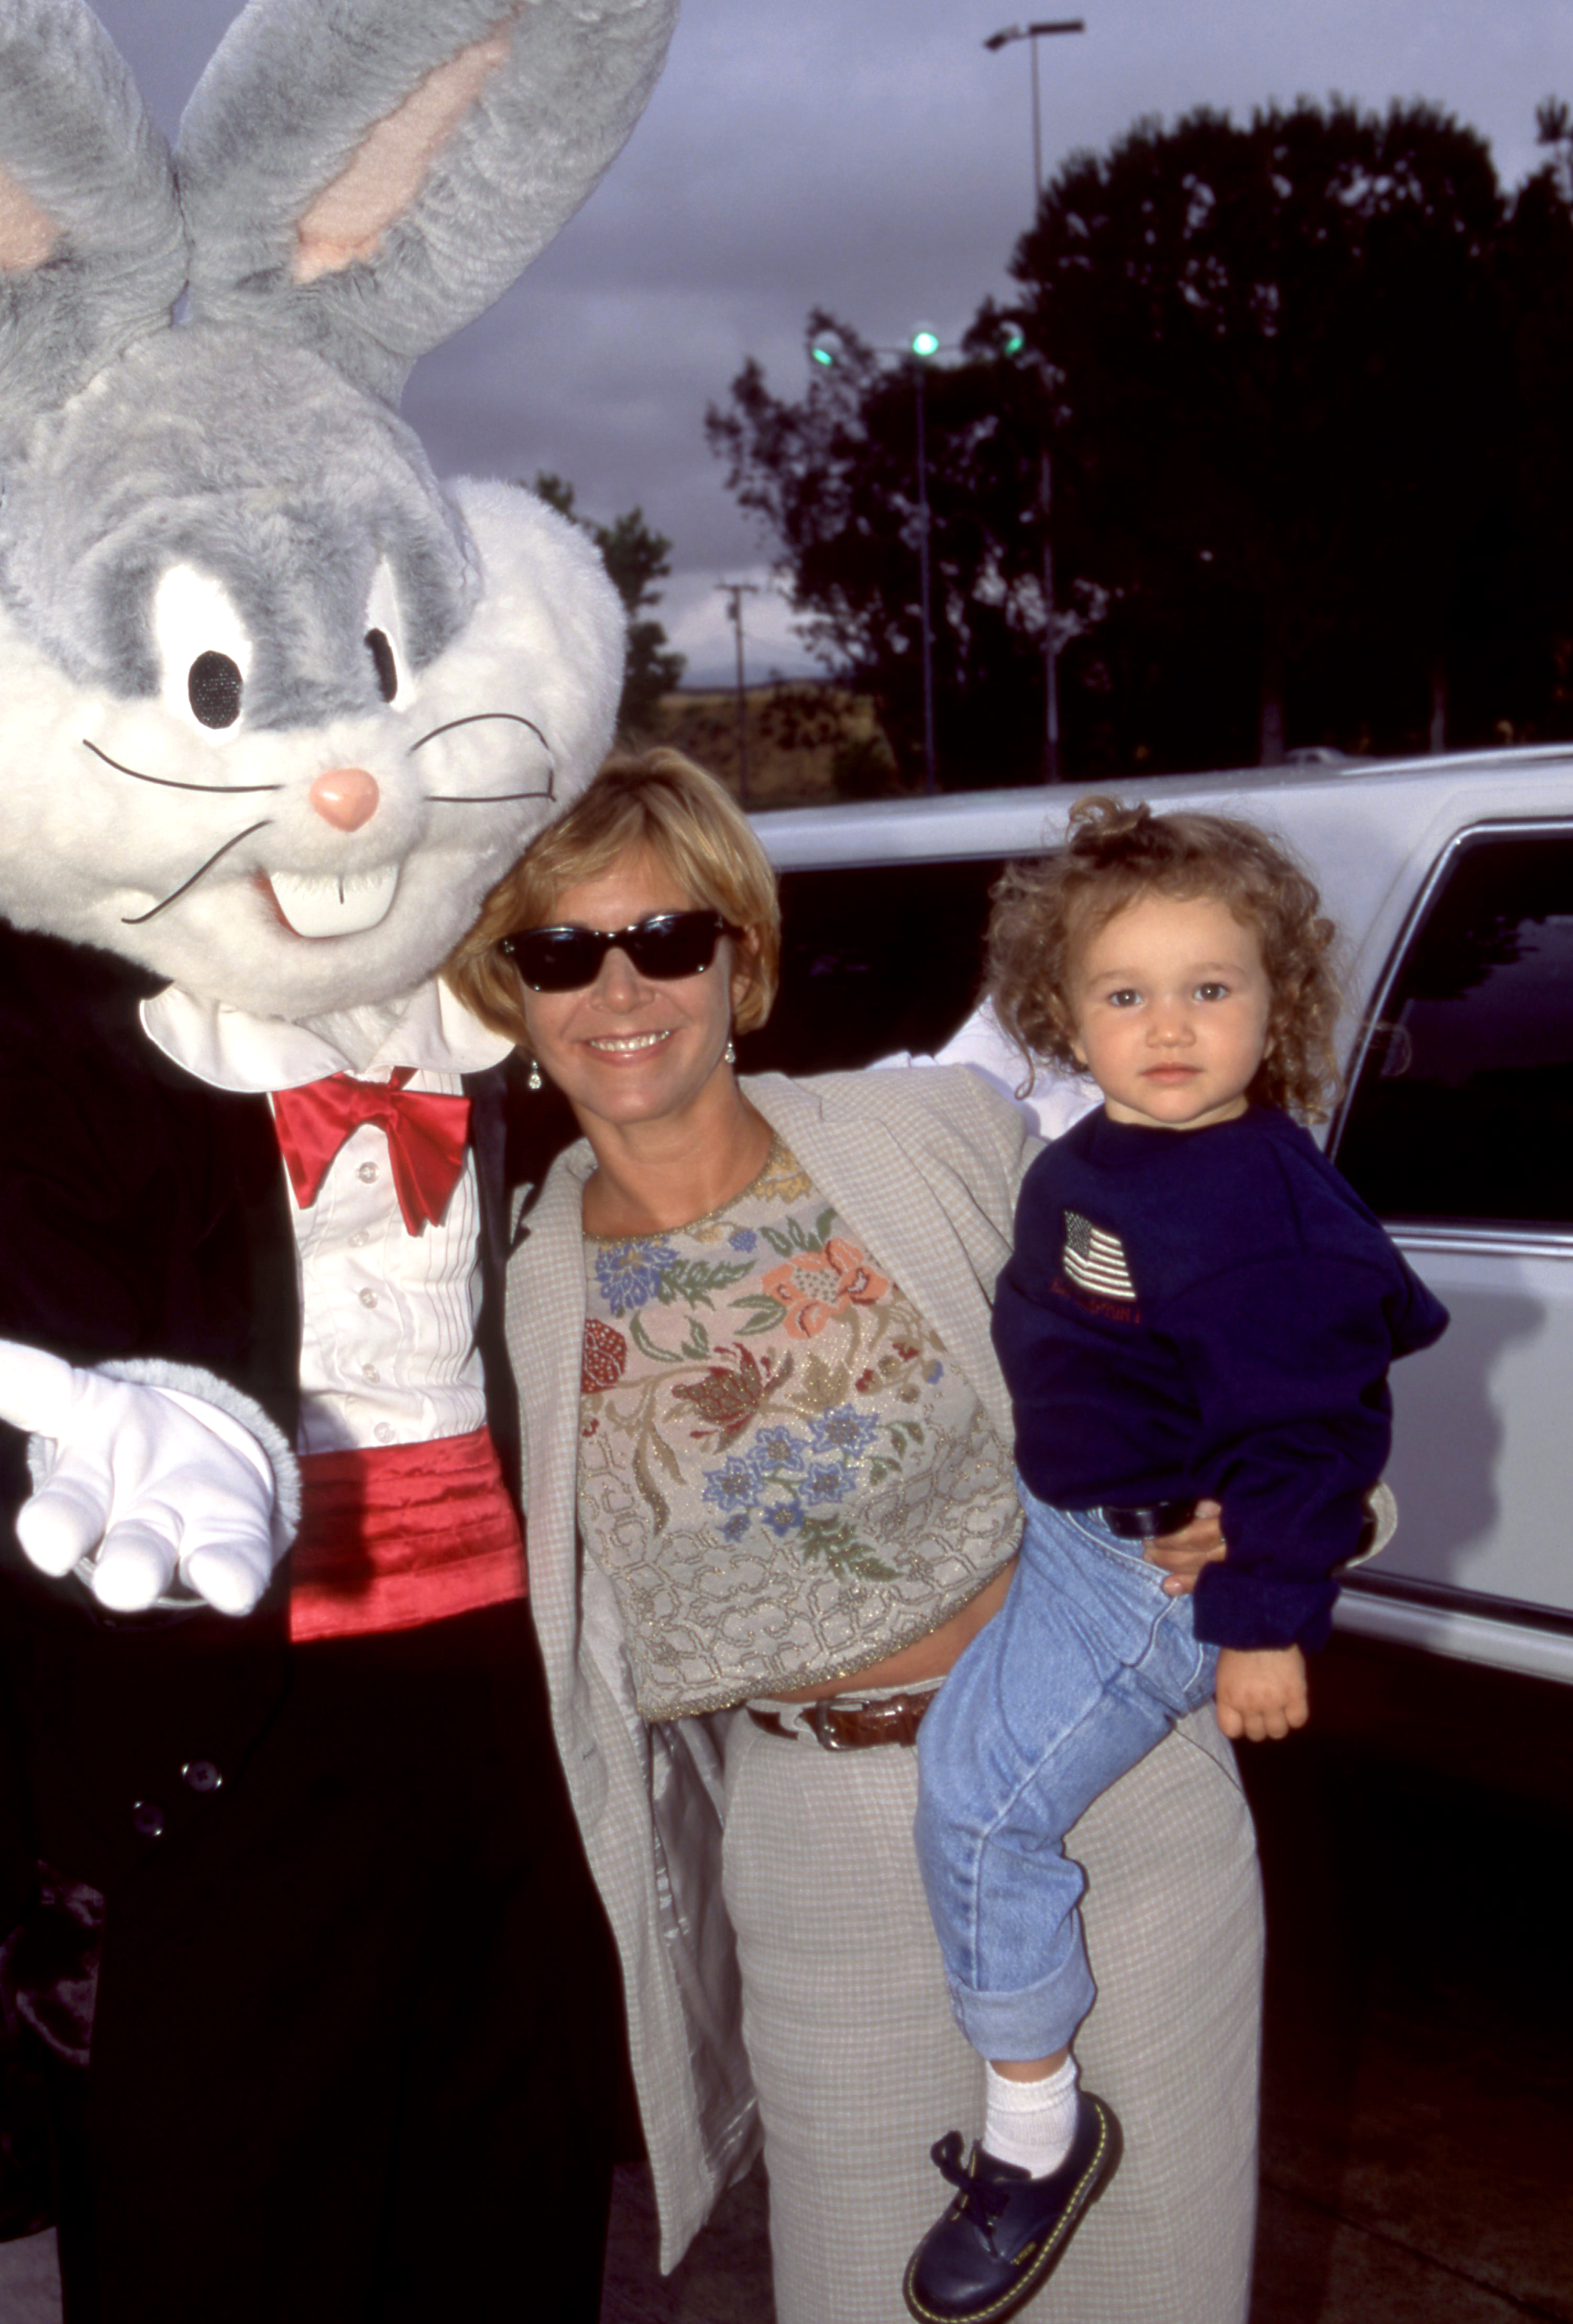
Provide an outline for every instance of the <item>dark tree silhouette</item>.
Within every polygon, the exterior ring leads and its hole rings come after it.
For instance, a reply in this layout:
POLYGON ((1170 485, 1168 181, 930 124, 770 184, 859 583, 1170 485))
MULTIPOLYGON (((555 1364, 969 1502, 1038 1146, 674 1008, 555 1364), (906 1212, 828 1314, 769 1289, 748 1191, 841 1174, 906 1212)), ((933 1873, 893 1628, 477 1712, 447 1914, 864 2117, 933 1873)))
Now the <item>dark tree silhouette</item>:
MULTIPOLYGON (((1243 125, 1205 109, 1169 127, 1143 120, 1103 154, 1075 156, 1052 182, 1012 263, 1020 295, 1010 309, 980 311, 961 361, 938 364, 926 375, 935 671, 942 774, 947 785, 1034 779, 1041 763, 1044 647, 1042 454, 1052 450, 1055 595, 1066 620, 1060 670, 1069 772, 1240 764, 1307 742, 1396 750, 1573 730, 1573 445, 1565 423, 1573 378, 1573 114, 1551 105, 1541 115, 1547 162, 1509 202, 1481 137, 1432 106, 1397 104, 1377 115, 1336 101, 1262 110, 1243 125)), ((878 695, 906 767, 915 765, 920 691, 914 377, 839 327, 839 360, 794 400, 775 397, 751 362, 706 425, 733 491, 771 530, 807 640, 832 669, 878 695)), ((838 326, 813 315, 810 339, 838 326)))
POLYGON ((648 526, 639 506, 614 518, 609 526, 598 523, 578 513, 573 484, 545 470, 536 475, 531 490, 585 530, 594 541, 628 613, 628 655, 618 716, 619 736, 631 741, 649 732, 659 698, 680 682, 685 658, 669 647, 664 626, 646 616, 661 596, 655 584, 669 576, 671 541, 648 526))
POLYGON ((1504 472, 1496 559, 1483 559, 1472 577, 1470 611, 1479 650, 1462 674, 1469 687, 1463 732, 1489 736, 1494 720, 1505 717, 1522 734, 1551 740, 1573 736, 1573 437, 1568 423, 1573 381, 1573 124, 1567 106, 1552 101, 1541 108, 1537 120, 1548 162, 1520 188, 1499 241, 1495 281, 1508 346, 1510 418, 1504 442, 1504 472))
POLYGON ((1137 628, 1148 605, 1182 650, 1254 660, 1259 675, 1259 756, 1282 757, 1292 676, 1354 636, 1410 667, 1435 740, 1445 727, 1446 673, 1468 586, 1500 510, 1510 369, 1493 263, 1505 213, 1489 153, 1481 137, 1429 105, 1394 106, 1382 116, 1302 103, 1258 112, 1245 127, 1203 109, 1168 129, 1142 121, 1104 157, 1081 156, 1056 177, 1015 258, 1022 327, 1064 382, 1063 456, 1081 478, 1082 557, 1137 628))

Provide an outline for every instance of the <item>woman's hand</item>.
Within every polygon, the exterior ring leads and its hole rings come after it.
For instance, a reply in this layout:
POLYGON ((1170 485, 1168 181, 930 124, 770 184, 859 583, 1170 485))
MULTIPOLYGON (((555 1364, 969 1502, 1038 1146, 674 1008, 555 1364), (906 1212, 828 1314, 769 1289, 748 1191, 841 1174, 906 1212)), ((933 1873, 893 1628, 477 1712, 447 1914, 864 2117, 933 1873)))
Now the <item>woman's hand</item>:
POLYGON ((1198 1501, 1195 1515, 1186 1526, 1176 1533, 1154 1539, 1145 1547, 1144 1557, 1164 1570, 1164 1591, 1170 1595, 1190 1594, 1195 1588, 1197 1580, 1207 1563, 1225 1559, 1227 1549, 1219 1525, 1220 1505, 1213 1500, 1198 1501))

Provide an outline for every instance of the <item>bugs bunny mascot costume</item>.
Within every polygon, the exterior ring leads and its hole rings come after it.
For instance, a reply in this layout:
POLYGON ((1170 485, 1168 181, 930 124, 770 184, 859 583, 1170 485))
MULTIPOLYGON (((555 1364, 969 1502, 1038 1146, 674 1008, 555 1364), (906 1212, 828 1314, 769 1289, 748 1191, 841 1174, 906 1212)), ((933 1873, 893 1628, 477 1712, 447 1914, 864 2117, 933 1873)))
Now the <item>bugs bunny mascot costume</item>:
POLYGON ((494 1296, 504 1173, 499 1044, 458 1009, 435 973, 489 887, 551 808, 589 779, 611 735, 622 658, 621 610, 583 538, 523 492, 488 484, 439 488, 394 405, 411 364, 495 299, 593 188, 634 124, 663 60, 676 0, 251 0, 197 88, 172 161, 97 21, 76 0, 0 0, 0 1394, 8 1503, 0 1562, 0 2233, 38 2224, 28 2140, 53 2153, 68 2316, 103 2324, 596 2314, 617 2002, 543 1713, 508 1471, 516 1428, 494 1296))

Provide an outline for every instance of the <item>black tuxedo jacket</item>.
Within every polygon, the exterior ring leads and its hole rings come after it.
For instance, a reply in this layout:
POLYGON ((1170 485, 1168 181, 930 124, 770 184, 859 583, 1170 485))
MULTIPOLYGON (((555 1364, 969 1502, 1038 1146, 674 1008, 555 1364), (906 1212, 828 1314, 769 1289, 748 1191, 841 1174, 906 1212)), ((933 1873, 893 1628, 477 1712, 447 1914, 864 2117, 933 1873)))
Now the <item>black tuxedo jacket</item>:
MULTIPOLYGON (((213 1090, 166 1059, 143 1032, 136 1010, 159 982, 113 956, 0 926, 0 1336, 46 1348, 82 1365, 139 1355, 187 1363, 222 1376, 255 1399, 295 1441, 300 1332, 295 1248, 287 1188, 266 1098, 213 1090)), ((28 1488, 22 1438, 0 1427, 0 1931, 23 1902, 39 1858, 104 1891, 212 1809, 213 1792, 196 1793, 180 1771, 199 1765, 236 1772, 288 1694, 287 1564, 256 1613, 240 1622, 207 1612, 114 1619, 78 1584, 40 1578, 17 1550, 11 1521, 28 1488)), ((506 1075, 501 1069, 467 1078, 483 1211, 483 1347, 490 1419, 505 1471, 517 1489, 519 1422, 501 1330, 501 1277, 508 1182, 506 1075)))

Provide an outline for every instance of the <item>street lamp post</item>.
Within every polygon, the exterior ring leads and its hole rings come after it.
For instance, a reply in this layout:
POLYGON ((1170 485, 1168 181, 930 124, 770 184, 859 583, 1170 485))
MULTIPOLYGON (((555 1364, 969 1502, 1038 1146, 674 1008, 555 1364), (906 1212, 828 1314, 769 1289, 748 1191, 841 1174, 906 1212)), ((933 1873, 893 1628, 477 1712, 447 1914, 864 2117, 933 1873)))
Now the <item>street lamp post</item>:
POLYGON ((1035 214, 1042 189, 1041 121, 1038 64, 1038 42, 1044 37, 1081 33, 1086 30, 1083 19, 1047 21, 1005 28, 988 37, 982 43, 989 52, 997 52, 1015 42, 1025 40, 1030 43, 1031 56, 1034 189, 1035 214))
MULTIPOLYGON (((928 494, 928 466, 926 444, 926 365, 942 351, 942 341, 926 325, 915 330, 904 348, 875 347, 869 351, 876 355, 899 357, 910 366, 915 383, 916 428, 915 444, 922 679, 925 796, 935 796, 938 788, 934 703, 931 567, 931 515, 928 494)), ((810 359, 825 368, 834 368, 835 352, 822 335, 810 346, 810 359)))
MULTIPOLYGON (((1044 774, 1047 783, 1060 780, 1060 729, 1057 672, 1058 640, 1051 525, 1053 500, 1052 460, 1046 417, 1040 464, 1039 504, 1044 540, 1042 580, 1044 606, 1045 723, 1044 733, 1044 774)), ((1042 22, 1003 29, 984 41, 985 49, 995 53, 1016 41, 1027 40, 1031 51, 1034 213, 1035 217, 1043 195, 1041 123, 1037 45, 1044 37, 1084 32, 1084 19, 1042 22)))
POLYGON ((919 329, 909 341, 915 390, 921 628, 923 669, 923 698, 925 794, 934 796, 938 788, 934 714, 930 542, 931 519, 927 490, 928 470, 926 445, 926 364, 940 350, 940 341, 931 330, 919 329))
POLYGON ((1059 647, 1052 535, 1053 478, 1046 423, 1041 455, 1040 484, 1040 509, 1043 529, 1042 586, 1044 604, 1045 638, 1044 649, 1045 683, 1044 777, 1046 783, 1057 783, 1061 777, 1060 726, 1057 663, 1059 647))

